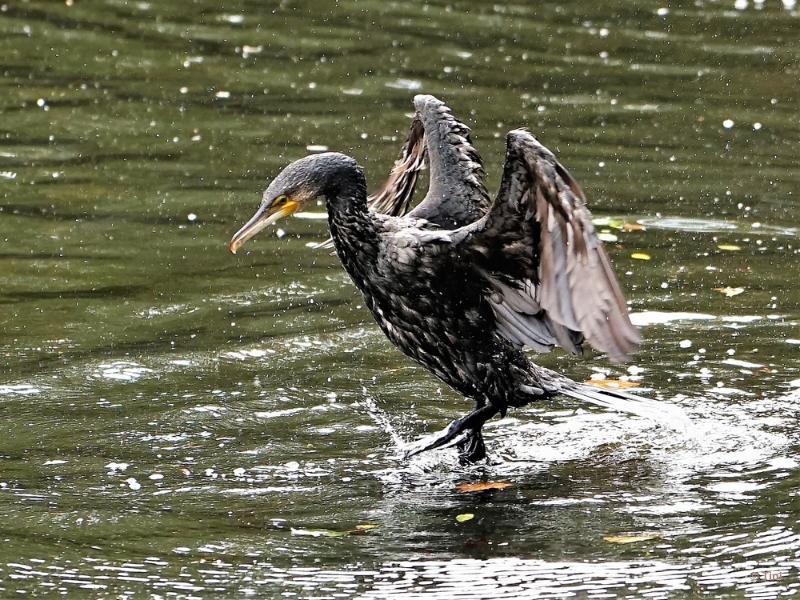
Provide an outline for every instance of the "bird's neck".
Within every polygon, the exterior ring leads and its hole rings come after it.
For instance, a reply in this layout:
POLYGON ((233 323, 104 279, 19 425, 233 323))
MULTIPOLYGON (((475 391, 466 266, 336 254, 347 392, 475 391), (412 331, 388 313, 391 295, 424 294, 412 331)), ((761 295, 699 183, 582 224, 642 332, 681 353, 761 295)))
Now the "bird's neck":
POLYGON ((379 250, 379 239, 375 221, 368 209, 366 199, 366 187, 357 185, 340 190, 334 195, 328 196, 326 200, 329 225, 336 252, 346 270, 360 291, 365 292, 370 280, 367 271, 375 265, 379 250))

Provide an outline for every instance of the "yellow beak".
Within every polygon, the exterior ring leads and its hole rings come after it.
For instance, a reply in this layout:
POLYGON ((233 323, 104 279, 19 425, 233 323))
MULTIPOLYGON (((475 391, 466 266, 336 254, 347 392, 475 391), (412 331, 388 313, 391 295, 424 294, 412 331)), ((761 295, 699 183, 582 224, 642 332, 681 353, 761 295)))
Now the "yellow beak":
POLYGON ((235 254, 241 245, 253 237, 266 227, 284 217, 289 216, 296 212, 300 206, 299 203, 293 200, 287 200, 278 206, 266 205, 262 205, 249 221, 236 232, 229 243, 229 249, 231 253, 235 254))

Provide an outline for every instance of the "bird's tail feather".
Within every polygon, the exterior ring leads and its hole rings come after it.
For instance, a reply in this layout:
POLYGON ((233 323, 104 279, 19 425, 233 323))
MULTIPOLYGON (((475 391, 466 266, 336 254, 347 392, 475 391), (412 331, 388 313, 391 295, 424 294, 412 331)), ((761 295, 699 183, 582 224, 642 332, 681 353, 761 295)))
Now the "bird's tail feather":
POLYGON ((663 401, 658 401, 622 391, 603 389, 584 384, 571 382, 571 386, 566 386, 559 391, 564 395, 597 406, 615 411, 628 413, 643 417, 679 431, 689 431, 691 427, 691 421, 683 410, 675 404, 663 401))

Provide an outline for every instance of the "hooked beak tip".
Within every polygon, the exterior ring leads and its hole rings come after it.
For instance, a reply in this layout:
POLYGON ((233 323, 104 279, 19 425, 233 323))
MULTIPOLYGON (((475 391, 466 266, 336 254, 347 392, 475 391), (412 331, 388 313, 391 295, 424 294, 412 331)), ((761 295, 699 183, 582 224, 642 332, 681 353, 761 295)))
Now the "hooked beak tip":
POLYGON ((252 235, 249 234, 250 229, 243 228, 234 235, 228 244, 228 249, 230 253, 235 255, 241 247, 252 235))
POLYGON ((262 206, 250 220, 236 232, 228 245, 228 249, 232 254, 236 254, 239 248, 247 241, 253 237, 267 226, 273 223, 283 217, 288 216, 297 211, 299 207, 299 203, 295 201, 287 201, 280 208, 275 208, 268 206, 262 206))

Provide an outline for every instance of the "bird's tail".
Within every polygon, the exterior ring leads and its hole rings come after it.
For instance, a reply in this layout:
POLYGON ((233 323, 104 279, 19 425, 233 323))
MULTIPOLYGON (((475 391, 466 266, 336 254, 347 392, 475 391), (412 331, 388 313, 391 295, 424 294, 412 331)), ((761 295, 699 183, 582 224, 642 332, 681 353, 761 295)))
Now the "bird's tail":
POLYGON ((654 400, 623 391, 600 388, 590 385, 570 381, 568 385, 564 385, 560 390, 560 394, 597 406, 615 411, 628 413, 643 417, 679 431, 689 431, 691 427, 691 421, 683 410, 676 405, 668 402, 654 400))

